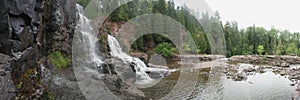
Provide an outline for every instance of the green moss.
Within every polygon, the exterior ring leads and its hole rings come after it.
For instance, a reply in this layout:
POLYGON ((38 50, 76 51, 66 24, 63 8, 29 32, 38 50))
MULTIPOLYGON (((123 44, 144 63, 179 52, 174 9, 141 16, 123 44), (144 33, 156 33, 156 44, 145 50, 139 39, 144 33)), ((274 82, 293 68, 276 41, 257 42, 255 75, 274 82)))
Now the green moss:
POLYGON ((58 68, 60 69, 64 69, 67 68, 68 65, 71 60, 69 59, 71 58, 65 57, 64 57, 62 53, 59 51, 56 51, 52 52, 49 56, 50 62, 58 68))

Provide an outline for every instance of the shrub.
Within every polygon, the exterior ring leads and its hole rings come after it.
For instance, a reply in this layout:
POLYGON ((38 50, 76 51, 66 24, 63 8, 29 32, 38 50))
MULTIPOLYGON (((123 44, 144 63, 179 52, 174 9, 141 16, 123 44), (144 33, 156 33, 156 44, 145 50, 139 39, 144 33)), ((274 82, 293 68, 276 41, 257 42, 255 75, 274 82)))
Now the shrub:
POLYGON ((49 56, 50 62, 56 66, 56 67, 60 69, 64 69, 67 68, 69 62, 71 61, 70 58, 64 57, 60 51, 56 51, 52 52, 49 56))
POLYGON ((171 52, 167 49, 165 47, 162 51, 162 55, 167 58, 169 58, 171 56, 171 52))
POLYGON ((179 53, 178 49, 174 47, 170 49, 170 52, 173 53, 179 53))
POLYGON ((171 57, 172 53, 178 53, 179 52, 177 48, 176 48, 172 45, 169 43, 168 43, 164 42, 166 43, 161 43, 157 45, 154 49, 154 52, 158 54, 162 54, 163 56, 167 58, 171 57))

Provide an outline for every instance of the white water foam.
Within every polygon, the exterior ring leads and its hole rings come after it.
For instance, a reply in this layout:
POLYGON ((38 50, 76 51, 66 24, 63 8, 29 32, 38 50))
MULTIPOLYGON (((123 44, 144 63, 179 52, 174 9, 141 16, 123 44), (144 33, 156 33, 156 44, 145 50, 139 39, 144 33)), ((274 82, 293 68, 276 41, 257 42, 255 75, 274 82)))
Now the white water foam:
POLYGON ((138 58, 132 57, 127 54, 126 53, 122 51, 122 49, 119 44, 119 43, 116 38, 110 35, 108 35, 108 41, 111 51, 112 52, 110 52, 113 57, 115 57, 119 58, 124 61, 124 63, 130 64, 133 63, 135 64, 136 74, 136 80, 135 84, 139 85, 144 84, 148 84, 155 83, 158 81, 153 79, 145 72, 155 72, 159 73, 162 77, 162 78, 166 76, 165 75, 166 73, 170 73, 178 70, 176 69, 170 69, 172 70, 161 68, 153 68, 147 67, 145 63, 141 60, 138 58))
MULTIPOLYGON (((89 61, 94 62, 98 65, 97 66, 101 65, 102 62, 103 64, 103 62, 99 56, 97 55, 96 50, 97 50, 95 45, 98 40, 95 35, 96 35, 94 31, 93 30, 93 29, 90 24, 90 20, 86 17, 83 14, 82 16, 83 12, 82 10, 79 10, 80 14, 79 12, 79 19, 80 17, 77 28, 80 32, 83 38, 83 41, 87 50, 87 52, 90 58, 89 61)), ((78 6, 76 7, 81 7, 82 6, 78 6)), ((81 8, 77 8, 79 9, 81 8)))

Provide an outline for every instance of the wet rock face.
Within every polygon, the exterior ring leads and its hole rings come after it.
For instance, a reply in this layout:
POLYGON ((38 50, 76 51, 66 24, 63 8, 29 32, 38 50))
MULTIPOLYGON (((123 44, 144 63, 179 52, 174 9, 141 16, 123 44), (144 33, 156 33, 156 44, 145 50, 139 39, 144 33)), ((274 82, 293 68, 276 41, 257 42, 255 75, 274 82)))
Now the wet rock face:
POLYGON ((11 77, 11 70, 10 63, 13 59, 7 55, 3 54, 0 53, 0 82, 0 99, 2 100, 11 99, 15 99, 13 98, 17 95, 16 94, 12 92, 16 91, 16 89, 11 77))
POLYGON ((55 51, 60 51, 64 57, 71 57, 72 53, 72 42, 75 31, 77 20, 76 0, 46 0, 44 3, 43 11, 41 15, 42 18, 41 23, 41 31, 39 40, 42 46, 42 50, 41 53, 42 57, 41 58, 45 59, 44 63, 47 69, 50 69, 51 74, 51 78, 48 84, 48 92, 53 95, 55 99, 63 100, 68 99, 77 99, 84 100, 85 98, 80 89, 77 83, 77 79, 76 79, 72 65, 72 62, 69 63, 67 68, 62 70, 57 68, 48 58, 49 54, 55 51))
POLYGON ((48 53, 54 50, 59 50, 64 52, 70 55, 71 53, 71 48, 72 40, 76 25, 76 19, 77 21, 76 14, 76 1, 74 0, 49 0, 44 3, 44 11, 42 14, 42 35, 41 39, 45 41, 41 41, 41 44, 43 44, 43 48, 47 51, 45 52, 48 53))
POLYGON ((3 58, 0 59, 6 63, 1 63, 0 66, 6 70, 0 72, 3 80, 8 82, 4 85, 0 85, 0 89, 6 89, 1 92, 5 94, 0 96, 6 96, 5 99, 12 97, 12 93, 14 97, 19 92, 25 91, 30 93, 36 91, 34 90, 38 88, 27 88, 35 85, 28 81, 33 81, 36 79, 28 79, 27 82, 23 82, 21 78, 27 72, 32 69, 36 69, 38 65, 37 66, 37 62, 39 55, 39 51, 37 42, 38 30, 40 26, 39 21, 39 15, 41 11, 41 5, 44 0, 1 0, 0 3, 0 52, 3 58), (20 82, 24 83, 24 86, 20 86, 19 89, 15 89, 15 84, 22 83, 20 82), (9 89, 14 87, 14 90, 9 89), (10 96, 6 95, 7 92, 10 96), (26 89, 21 87, 25 87, 26 85, 26 89))
MULTIPOLYGON (((68 87, 62 86, 51 86, 52 79, 50 79, 56 75, 51 74, 52 70, 48 70, 56 66, 54 66, 48 63, 48 53, 56 50, 60 50, 66 55, 71 55, 71 45, 76 23, 76 0, 0 0, 0 76, 0 87, 1 91, 0 98, 2 100, 15 98, 15 96, 20 99, 28 99, 41 98, 42 95, 48 91, 53 91, 61 89, 65 89, 67 93, 71 94, 78 89, 78 86, 74 85, 68 87), (23 83, 16 89, 15 84, 23 83), (44 68, 41 68, 43 64, 44 68), (58 87, 56 88, 50 88, 52 87, 58 87)), ((63 78, 67 80, 72 80, 76 83, 73 78, 63 78)), ((73 95, 79 95, 82 93, 78 92, 78 94, 70 95, 68 96, 77 97, 73 95)), ((70 67, 70 72, 73 72, 70 67)), ((74 74, 68 74, 74 76, 74 74)), ((63 96, 63 93, 59 94, 63 96)))
POLYGON ((98 35, 99 41, 97 43, 97 47, 101 53, 99 55, 103 57, 104 58, 109 58, 107 59, 111 58, 110 51, 111 51, 109 47, 107 39, 108 39, 108 35, 110 34, 110 31, 106 29, 107 23, 110 23, 110 19, 105 19, 103 23, 104 23, 101 28, 100 27, 98 31, 99 31, 98 35))

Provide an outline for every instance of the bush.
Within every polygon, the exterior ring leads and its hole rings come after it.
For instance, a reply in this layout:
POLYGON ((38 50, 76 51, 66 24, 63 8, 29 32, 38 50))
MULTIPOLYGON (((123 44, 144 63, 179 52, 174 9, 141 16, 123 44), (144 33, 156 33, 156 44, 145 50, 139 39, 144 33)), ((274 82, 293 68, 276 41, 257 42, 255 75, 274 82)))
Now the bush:
POLYGON ((170 52, 173 53, 179 53, 178 49, 174 47, 170 49, 170 52))
POLYGON ((171 52, 167 49, 165 47, 162 51, 163 58, 164 57, 169 58, 171 56, 171 52))
POLYGON ((167 58, 171 57, 172 53, 178 53, 178 49, 174 47, 174 46, 170 44, 165 42, 166 43, 161 43, 157 45, 154 49, 154 52, 158 54, 162 54, 163 56, 167 58))
POLYGON ((49 56, 50 62, 56 66, 56 67, 60 69, 64 69, 67 68, 69 62, 71 61, 70 58, 64 57, 60 51, 56 51, 52 52, 49 56))

